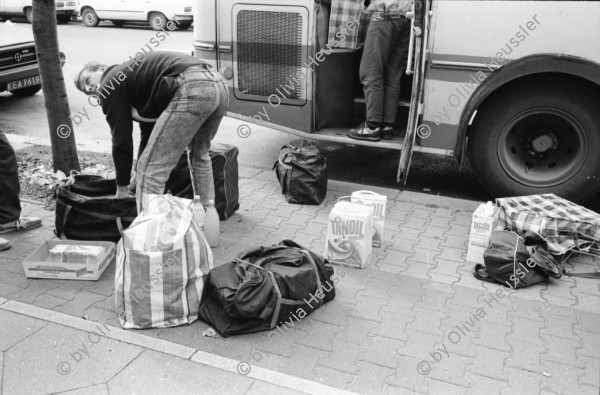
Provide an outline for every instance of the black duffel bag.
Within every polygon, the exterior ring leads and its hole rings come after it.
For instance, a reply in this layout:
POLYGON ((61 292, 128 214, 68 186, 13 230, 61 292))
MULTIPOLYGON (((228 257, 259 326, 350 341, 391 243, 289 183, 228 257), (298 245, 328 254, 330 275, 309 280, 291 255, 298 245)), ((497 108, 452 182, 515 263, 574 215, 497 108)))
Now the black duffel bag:
POLYGON ((335 297, 334 283, 338 280, 333 278, 334 270, 324 259, 290 240, 284 240, 278 244, 268 247, 255 247, 241 254, 234 260, 211 270, 206 280, 200 304, 199 318, 214 328, 224 337, 273 329, 280 325, 293 326, 297 320, 301 319, 317 308, 335 297))
POLYGON ((273 166, 285 197, 288 203, 301 204, 320 204, 325 198, 327 190, 327 167, 326 158, 316 146, 303 140, 298 146, 287 145, 282 147, 278 161, 273 166))
POLYGON ((115 199, 116 189, 115 180, 93 175, 75 175, 75 182, 69 185, 57 187, 55 222, 57 236, 69 239, 80 240, 107 241, 116 242, 121 238, 121 232, 131 224, 137 215, 136 202, 135 197, 115 199))

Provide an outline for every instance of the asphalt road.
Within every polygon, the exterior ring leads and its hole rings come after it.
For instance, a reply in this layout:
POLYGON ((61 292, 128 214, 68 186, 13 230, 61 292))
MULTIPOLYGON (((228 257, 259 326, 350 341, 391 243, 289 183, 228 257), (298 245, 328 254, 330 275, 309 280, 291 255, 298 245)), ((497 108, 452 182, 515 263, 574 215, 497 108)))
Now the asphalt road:
MULTIPOLYGON (((460 169, 453 158, 415 154, 407 185, 396 184, 396 176, 399 157, 398 151, 326 144, 320 145, 328 157, 329 178, 370 185, 404 189, 447 196, 479 200, 492 199, 481 187, 466 164, 460 169)), ((77 69, 88 61, 97 60, 110 65, 129 60, 157 35, 149 26, 135 25, 116 27, 107 21, 95 28, 88 28, 79 23, 58 25, 59 46, 68 58, 63 70, 72 114, 81 114, 73 119, 77 145, 83 143, 87 146, 110 146, 110 132, 100 108, 90 105, 88 97, 77 90, 72 82, 77 69)), ((238 127, 243 123, 230 118, 225 118, 217 136, 219 141, 237 146, 240 150, 239 161, 240 165, 270 170, 282 146, 297 138, 291 135, 251 124, 249 136, 239 137, 238 127)), ((0 93, 0 131, 48 139, 49 133, 42 92, 28 98, 18 98, 6 93, 0 93)), ((193 34, 191 30, 169 32, 168 38, 160 42, 159 50, 191 51, 193 47, 193 34)), ((600 211, 600 197, 587 206, 596 211, 600 211)))

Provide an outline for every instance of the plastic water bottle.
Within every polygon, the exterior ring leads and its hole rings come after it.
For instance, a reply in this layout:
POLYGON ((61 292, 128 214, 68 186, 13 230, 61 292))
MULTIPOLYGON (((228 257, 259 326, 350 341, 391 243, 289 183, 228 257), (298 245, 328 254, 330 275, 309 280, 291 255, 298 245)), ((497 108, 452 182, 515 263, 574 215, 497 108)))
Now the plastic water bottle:
POLYGON ((488 201, 486 205, 485 216, 490 218, 493 217, 495 211, 495 207, 491 201, 488 201))
POLYGON ((217 211, 213 200, 209 200, 207 207, 206 213, 205 224, 205 235, 209 244, 211 248, 218 247, 220 240, 220 227, 219 216, 217 211))
POLYGON ((205 228, 205 213, 204 208, 201 202, 199 195, 196 195, 193 200, 192 205, 193 219, 197 226, 204 232, 205 228))

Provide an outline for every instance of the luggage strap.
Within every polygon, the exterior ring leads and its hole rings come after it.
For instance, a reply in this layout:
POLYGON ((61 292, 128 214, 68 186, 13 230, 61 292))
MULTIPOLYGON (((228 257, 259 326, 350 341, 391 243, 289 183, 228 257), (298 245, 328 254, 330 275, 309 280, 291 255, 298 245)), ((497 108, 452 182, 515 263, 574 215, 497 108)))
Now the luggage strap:
POLYGON ((58 235, 61 239, 65 239, 64 230, 69 213, 73 210, 78 212, 84 214, 94 217, 107 220, 115 220, 118 229, 120 234, 122 235, 124 229, 122 224, 122 220, 133 222, 136 218, 128 217, 119 217, 112 215, 103 214, 77 208, 72 206, 57 199, 56 203, 61 205, 65 207, 65 212, 63 218, 62 226, 63 232, 60 232, 60 235, 58 235))
POLYGON ((584 278, 595 279, 600 278, 600 272, 587 272, 583 273, 567 272, 562 273, 567 276, 574 277, 579 277, 584 278))
POLYGON ((497 284, 501 284, 501 283, 494 279, 490 277, 489 276, 485 267, 483 264, 476 264, 474 267, 474 276, 478 279, 487 282, 497 284))
MULTIPOLYGON (((271 330, 276 327, 278 322, 277 321, 282 304, 293 305, 303 305, 307 303, 303 300, 299 301, 283 298, 282 294, 273 272, 263 267, 238 258, 234 258, 233 261, 237 263, 244 263, 263 270, 267 272, 273 284, 278 297, 277 305, 276 305, 270 327, 271 330)), ((322 284, 319 275, 317 265, 311 255, 302 249, 298 249, 299 252, 308 259, 308 261, 312 264, 313 270, 316 276, 317 287, 314 293, 315 293, 322 289, 322 284)))

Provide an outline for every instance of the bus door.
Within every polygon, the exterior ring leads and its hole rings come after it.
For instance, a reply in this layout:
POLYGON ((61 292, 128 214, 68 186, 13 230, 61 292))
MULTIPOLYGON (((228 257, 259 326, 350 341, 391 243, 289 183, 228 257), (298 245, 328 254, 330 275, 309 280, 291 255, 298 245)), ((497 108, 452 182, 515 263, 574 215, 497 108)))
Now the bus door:
POLYGON ((313 47, 310 40, 314 37, 314 21, 316 13, 314 0, 260 0, 248 3, 237 0, 216 0, 216 53, 218 69, 226 79, 230 90, 229 116, 267 126, 274 124, 310 133, 313 122, 313 101, 311 64, 313 47))
POLYGON ((429 24, 429 0, 414 0, 412 13, 411 35, 409 51, 409 58, 407 64, 407 74, 413 74, 413 83, 410 104, 408 122, 400 157, 399 167, 397 175, 397 181, 406 184, 409 170, 417 136, 422 137, 428 134, 427 129, 421 129, 427 125, 420 126, 420 122, 423 112, 423 96, 425 76, 425 60, 427 53, 427 44, 429 24))

